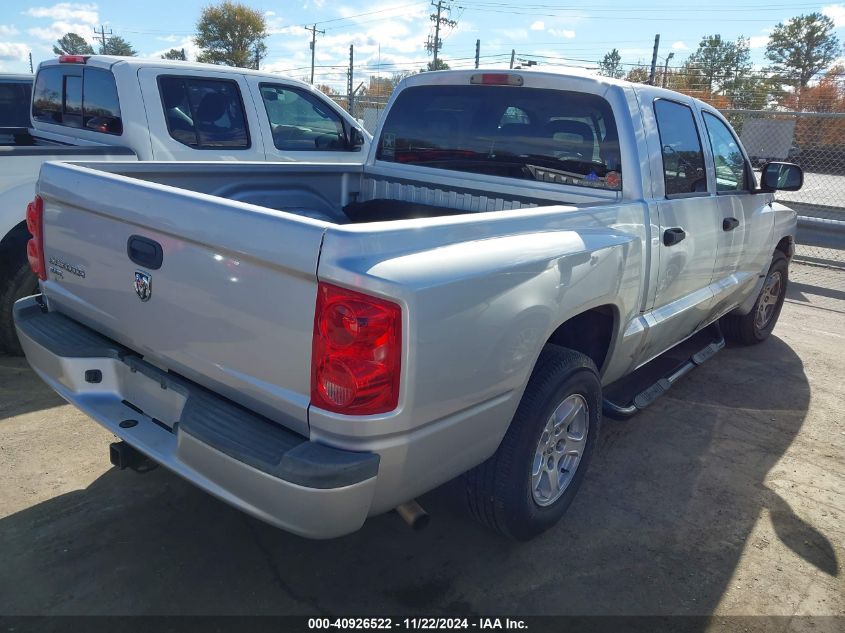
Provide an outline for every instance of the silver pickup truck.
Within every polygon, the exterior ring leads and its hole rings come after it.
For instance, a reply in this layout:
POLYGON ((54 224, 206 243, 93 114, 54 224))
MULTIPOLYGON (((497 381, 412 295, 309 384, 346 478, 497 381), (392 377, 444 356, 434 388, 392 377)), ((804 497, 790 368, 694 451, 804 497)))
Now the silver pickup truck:
POLYGON ((525 540, 552 526, 569 506, 584 476, 596 443, 602 412, 630 416, 724 344, 717 328, 744 345, 764 340, 775 325, 783 301, 796 224, 795 213, 772 200, 774 190, 800 188, 804 176, 793 164, 769 163, 757 183, 747 156, 725 118, 703 102, 666 90, 607 79, 528 71, 475 70, 425 73, 406 79, 391 98, 366 164, 168 163, 44 164, 29 213, 29 260, 40 278, 41 294, 16 303, 17 331, 30 364, 53 389, 123 440, 112 445, 112 461, 121 467, 152 459, 221 499, 267 522, 307 537, 330 538, 358 530, 367 517, 398 508, 407 513, 415 497, 461 475, 469 509, 480 521, 507 536, 525 540), (604 400, 603 389, 711 324, 715 339, 680 368, 627 402, 604 400))

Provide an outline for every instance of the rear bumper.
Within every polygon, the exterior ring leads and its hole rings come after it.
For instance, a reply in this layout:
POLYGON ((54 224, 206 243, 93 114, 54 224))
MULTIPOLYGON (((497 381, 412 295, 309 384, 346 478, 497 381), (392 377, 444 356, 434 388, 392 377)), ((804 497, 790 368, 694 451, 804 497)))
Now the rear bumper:
POLYGON ((17 332, 28 361, 42 379, 60 395, 139 451, 211 494, 241 510, 278 527, 309 538, 331 538, 358 530, 371 510, 380 460, 377 454, 340 450, 310 441, 187 380, 164 371, 144 361, 140 356, 59 313, 44 311, 35 296, 17 301, 14 311, 17 332), (124 429, 120 422, 132 420, 137 423, 124 429))

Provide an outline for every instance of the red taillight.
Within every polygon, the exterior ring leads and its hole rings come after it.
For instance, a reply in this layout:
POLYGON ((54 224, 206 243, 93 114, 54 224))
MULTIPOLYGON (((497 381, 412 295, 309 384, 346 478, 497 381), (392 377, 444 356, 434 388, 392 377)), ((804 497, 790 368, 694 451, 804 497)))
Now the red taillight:
POLYGON ((524 82, 522 76, 516 74, 506 73, 482 73, 470 76, 470 84, 491 85, 522 86, 524 82))
POLYGON ((81 55, 61 55, 58 59, 59 63, 68 63, 85 64, 88 58, 87 56, 81 55))
POLYGON ((354 415, 369 415, 388 412, 396 408, 398 403, 401 353, 401 308, 395 303, 329 284, 320 282, 318 286, 312 348, 311 402, 316 406, 333 412, 354 415))
POLYGON ((27 243, 27 256, 29 264, 32 270, 38 277, 42 281, 47 279, 45 261, 43 247, 43 201, 40 196, 36 196, 34 200, 27 205, 26 216, 26 222, 28 230, 32 236, 27 243))

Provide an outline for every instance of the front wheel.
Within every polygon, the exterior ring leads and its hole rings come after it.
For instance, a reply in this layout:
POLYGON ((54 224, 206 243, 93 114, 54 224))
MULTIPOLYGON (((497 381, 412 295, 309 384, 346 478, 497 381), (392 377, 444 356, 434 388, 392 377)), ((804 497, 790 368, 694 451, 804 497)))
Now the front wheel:
POLYGON ((554 345, 547 345, 541 353, 512 422, 497 452, 485 462, 464 475, 466 498, 471 512, 477 520, 505 536, 519 540, 528 540, 556 524, 572 502, 583 479, 596 443, 601 417, 601 384, 594 364, 586 355, 554 345))
POLYGON ((721 325, 725 337, 734 342, 744 345, 752 345, 764 341, 771 333, 779 317, 785 298, 788 280, 788 259, 782 252, 776 251, 771 265, 759 294, 752 310, 745 315, 729 314, 722 318, 721 325))

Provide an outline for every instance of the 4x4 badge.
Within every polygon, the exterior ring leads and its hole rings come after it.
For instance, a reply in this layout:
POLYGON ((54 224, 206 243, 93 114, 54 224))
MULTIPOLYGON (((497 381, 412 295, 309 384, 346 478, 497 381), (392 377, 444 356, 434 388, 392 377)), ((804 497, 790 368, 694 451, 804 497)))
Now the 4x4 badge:
POLYGON ((152 291, 152 286, 151 275, 147 273, 139 271, 135 272, 134 288, 136 293, 142 302, 146 302, 150 299, 152 291))

